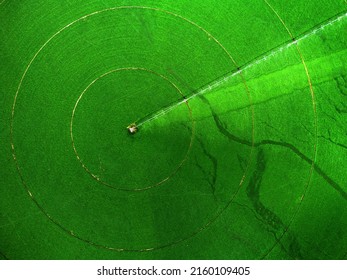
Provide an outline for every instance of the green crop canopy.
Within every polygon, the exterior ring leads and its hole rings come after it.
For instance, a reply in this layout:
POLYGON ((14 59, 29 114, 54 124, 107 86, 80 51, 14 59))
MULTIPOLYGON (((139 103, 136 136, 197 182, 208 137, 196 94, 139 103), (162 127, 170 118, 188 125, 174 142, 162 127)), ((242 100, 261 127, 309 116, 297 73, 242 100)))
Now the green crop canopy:
POLYGON ((5 259, 347 259, 347 3, 343 0, 304 0, 154 1, 125 0, 27 1, 0 0, 0 109, 0 258, 5 259))

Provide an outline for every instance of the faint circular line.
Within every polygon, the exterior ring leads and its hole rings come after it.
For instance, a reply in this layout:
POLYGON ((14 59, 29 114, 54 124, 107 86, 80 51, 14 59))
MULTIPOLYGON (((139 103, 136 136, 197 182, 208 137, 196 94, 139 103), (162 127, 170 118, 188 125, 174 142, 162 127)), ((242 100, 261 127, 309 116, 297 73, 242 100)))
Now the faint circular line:
POLYGON ((195 122, 193 118, 192 111, 187 100, 185 103, 188 109, 192 127, 190 139, 188 148, 185 154, 183 159, 168 176, 158 182, 143 188, 136 188, 132 189, 121 187, 117 187, 102 180, 89 169, 83 162, 80 157, 75 144, 73 133, 73 122, 76 110, 79 103, 83 96, 88 90, 92 85, 100 79, 112 73, 115 73, 121 71, 127 71, 138 70, 147 72, 155 75, 163 79, 176 89, 179 94, 184 97, 182 91, 170 80, 165 76, 154 71, 146 68, 138 67, 127 67, 125 68, 119 68, 111 70, 101 75, 92 81, 82 92, 78 98, 73 108, 70 123, 70 136, 74 152, 78 160, 83 168, 93 179, 102 184, 108 187, 119 190, 132 192, 148 190, 160 185, 167 181, 176 174, 186 161, 190 152, 191 148, 193 144, 195 129, 195 122))
POLYGON ((195 236, 205 229, 218 219, 221 214, 229 207, 239 192, 244 181, 249 168, 253 153, 254 147, 254 105, 245 79, 241 70, 239 74, 245 86, 252 113, 252 135, 251 148, 248 161, 242 177, 239 186, 226 205, 221 210, 217 212, 215 216, 207 222, 204 226, 200 227, 192 233, 185 237, 170 243, 155 247, 140 249, 130 249, 109 247, 104 245, 98 244, 74 234, 73 231, 66 229, 49 215, 36 200, 30 191, 22 175, 19 164, 16 158, 15 146, 14 145, 13 127, 15 108, 19 92, 24 79, 31 65, 39 54, 51 40, 72 25, 82 20, 97 14, 104 12, 125 9, 144 9, 162 12, 179 18, 191 24, 201 30, 216 42, 223 50, 236 67, 239 68, 234 59, 226 49, 213 35, 203 28, 192 21, 172 12, 156 8, 137 6, 121 6, 100 10, 83 16, 76 20, 71 22, 55 33, 40 47, 28 64, 21 78, 15 94, 14 101, 12 107, 10 126, 10 137, 12 154, 15 164, 23 185, 31 199, 48 219, 71 236, 91 245, 102 248, 115 251, 142 252, 155 250, 169 247, 189 239, 195 236))
POLYGON ((299 206, 298 204, 297 209, 292 216, 287 226, 279 238, 276 238, 274 245, 262 256, 262 260, 273 251, 277 244, 281 241, 284 236, 288 231, 290 227, 300 210, 303 201, 307 193, 312 177, 317 154, 318 132, 318 124, 316 106, 315 96, 311 79, 307 66, 301 51, 292 33, 283 20, 279 14, 270 4, 267 0, 263 0, 266 4, 272 11, 277 17, 288 33, 290 37, 294 42, 301 61, 304 67, 308 82, 310 90, 311 97, 314 115, 314 138, 313 157, 309 173, 308 180, 305 186, 302 196, 301 195, 299 206))

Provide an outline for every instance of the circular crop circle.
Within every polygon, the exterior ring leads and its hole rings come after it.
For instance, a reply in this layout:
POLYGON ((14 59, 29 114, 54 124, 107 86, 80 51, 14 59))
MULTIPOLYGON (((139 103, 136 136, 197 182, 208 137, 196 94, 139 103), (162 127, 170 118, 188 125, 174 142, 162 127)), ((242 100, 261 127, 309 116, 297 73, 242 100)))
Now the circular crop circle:
POLYGON ((343 188, 344 150, 343 126, 344 61, 345 37, 339 36, 346 24, 346 14, 340 4, 330 6, 321 13, 308 2, 278 4, 263 0, 248 4, 226 1, 211 9, 211 5, 184 1, 173 3, 152 3, 153 7, 131 6, 114 7, 112 1, 41 5, 24 4, 19 6, 10 1, 1 6, 2 17, 10 19, 1 28, 3 34, 11 34, 3 45, 4 75, 0 75, 4 107, 12 111, 9 121, 9 138, 1 137, 11 148, 14 166, 3 153, 3 191, 2 219, 3 235, 9 246, 0 249, 3 258, 75 258, 79 256, 86 259, 165 258, 281 259, 338 258, 345 255, 342 234, 346 192, 343 188), (297 22, 295 15, 304 9, 309 15, 303 20, 297 22), (325 229, 320 226, 322 221, 327 221, 325 229), (322 211, 316 213, 317 204, 322 211))
MULTIPOLYGON (((190 181, 193 169, 196 176, 205 171, 198 158, 187 161, 187 153, 194 149, 205 157, 211 158, 199 139, 193 149, 194 122, 190 107, 182 106, 162 119, 146 124, 146 130, 136 135, 127 134, 126 127, 132 120, 131 114, 146 107, 142 113, 154 111, 178 100, 191 91, 181 82, 180 87, 176 86, 183 68, 189 74, 186 78, 197 88, 230 71, 230 66, 234 61, 226 50, 213 36, 200 26, 178 15, 158 9, 139 7, 121 7, 95 12, 85 16, 67 25, 51 37, 37 52, 27 67, 19 84, 13 105, 11 127, 12 149, 17 168, 28 194, 48 219, 70 235, 87 243, 107 249, 119 251, 147 251, 174 245, 194 236, 212 224, 230 204, 235 197, 244 181, 254 145, 244 147, 239 152, 247 158, 246 166, 231 171, 226 184, 218 184, 202 179, 190 181), (121 19, 125 16, 133 16, 135 10, 139 19, 138 24, 143 25, 143 17, 153 18, 153 13, 160 13, 173 33, 178 23, 185 25, 185 34, 178 32, 175 36, 182 36, 182 44, 157 48, 154 36, 148 33, 141 37, 136 31, 136 26, 123 25, 121 19), (188 64, 175 65, 177 58, 147 67, 169 51, 175 55, 185 59, 187 49, 191 54, 192 61, 200 65, 188 64), (160 223, 160 231, 143 231, 143 223, 153 227, 160 223), (118 167, 108 164, 120 154, 123 158, 118 167), (128 37, 120 37, 111 28, 115 24, 128 37), (195 37, 195 46, 190 45, 183 40, 188 37, 195 37), (31 137, 18 140, 16 130, 31 137), (146 192, 118 192, 115 188, 123 190, 149 190, 146 192), (150 96, 139 101, 138 95, 147 91, 150 96), (181 173, 173 180, 168 180, 179 168, 181 173), (27 168, 35 163, 36 167, 35 175, 27 168), (164 188, 152 188, 164 182, 169 185, 164 188), (105 37, 114 43, 105 47, 105 37), (121 79, 123 89, 115 90, 121 79), (111 187, 99 189, 100 182, 111 187), (32 123, 39 123, 35 130, 30 129, 32 123), (208 53, 198 53, 198 49, 208 49, 208 53), (126 41, 132 48, 121 48, 126 41), (46 177, 45 188, 39 182, 46 177), (213 69, 217 72, 206 73, 205 69, 213 69), (73 143, 73 149, 75 153, 71 153, 71 139, 73 143), (121 147, 120 153, 111 151, 121 147), (171 78, 164 76, 163 72, 169 73, 171 78), (184 162, 189 168, 180 168, 184 162), (81 39, 89 44, 80 45, 81 39), (148 52, 148 46, 154 48, 148 52)), ((250 136, 253 140, 253 125, 250 136)))
POLYGON ((191 110, 186 101, 187 119, 191 121, 191 129, 186 131, 178 140, 174 135, 169 134, 175 130, 175 124, 172 124, 165 134, 160 133, 160 127, 155 132, 148 128, 141 133, 132 137, 124 128, 139 114, 145 115, 156 109, 157 100, 151 100, 151 95, 156 94, 152 91, 160 92, 160 97, 165 101, 169 95, 176 95, 180 99, 185 98, 176 85, 163 76, 147 69, 141 68, 121 68, 107 72, 91 82, 78 98, 73 109, 70 129, 73 148, 77 158, 86 172, 99 182, 109 187, 124 190, 131 190, 135 191, 146 190, 162 184, 174 175, 186 160, 193 141, 194 123, 191 110), (180 153, 167 153, 172 145, 179 146, 180 153), (78 124, 79 128, 74 128, 76 124, 75 117, 79 110, 82 111, 78 124), (141 90, 141 86, 150 80, 151 85, 141 90), (78 151, 79 144, 83 149, 83 157, 78 151), (94 151, 90 147, 90 143, 97 147, 94 151), (162 153, 166 157, 158 158, 158 153, 162 153), (139 175, 138 170, 144 170, 148 171, 139 175), (109 166, 102 165, 102 161, 109 164, 109 166), (76 138, 76 129, 80 135, 76 138), (140 92, 141 98, 136 95, 140 92), (144 97, 148 102, 143 102, 144 97), (167 175, 161 177, 162 173, 167 175), (100 170, 102 174, 97 174, 100 170))

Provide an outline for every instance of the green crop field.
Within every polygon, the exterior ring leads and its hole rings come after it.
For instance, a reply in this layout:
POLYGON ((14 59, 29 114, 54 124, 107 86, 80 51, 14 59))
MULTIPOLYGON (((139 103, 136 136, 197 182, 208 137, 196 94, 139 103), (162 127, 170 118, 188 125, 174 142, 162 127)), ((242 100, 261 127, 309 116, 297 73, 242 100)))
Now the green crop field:
POLYGON ((0 259, 347 259, 347 2, 343 0, 251 0, 193 1, 117 0, 31 1, 0 0, 0 259), (127 128, 130 124, 138 131, 132 134, 127 128))

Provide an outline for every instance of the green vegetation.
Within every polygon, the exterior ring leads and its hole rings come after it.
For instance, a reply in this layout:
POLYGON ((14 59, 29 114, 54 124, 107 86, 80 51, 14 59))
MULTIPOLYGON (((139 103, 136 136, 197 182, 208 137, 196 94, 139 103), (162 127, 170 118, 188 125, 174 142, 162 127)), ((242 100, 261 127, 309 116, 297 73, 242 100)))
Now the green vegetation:
POLYGON ((347 132, 347 87, 346 83, 347 47, 347 7, 345 1, 314 0, 190 1, 96 1, 20 1, 4 0, 0 6, 0 87, 2 112, 0 131, 0 258, 25 259, 346 259, 347 243, 347 132), (135 134, 128 133, 127 126, 157 112, 159 117, 143 123, 135 134), (167 113, 160 115, 160 111, 176 103, 182 103, 167 113), (186 102, 181 101, 195 95, 186 102))

